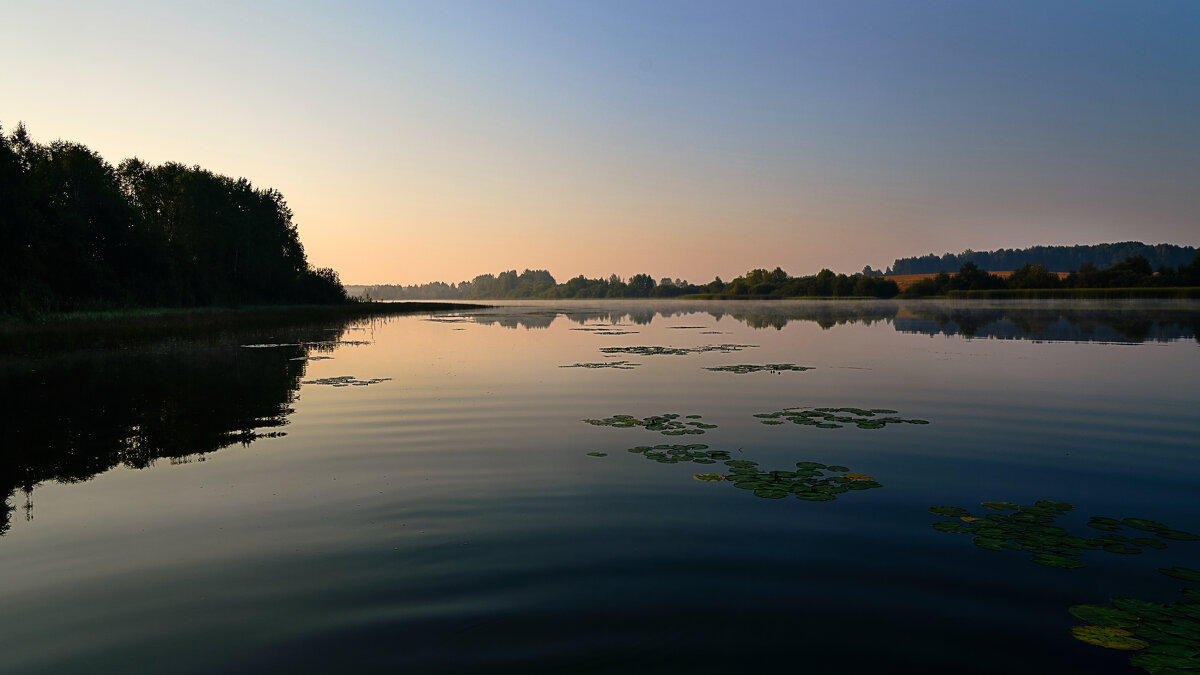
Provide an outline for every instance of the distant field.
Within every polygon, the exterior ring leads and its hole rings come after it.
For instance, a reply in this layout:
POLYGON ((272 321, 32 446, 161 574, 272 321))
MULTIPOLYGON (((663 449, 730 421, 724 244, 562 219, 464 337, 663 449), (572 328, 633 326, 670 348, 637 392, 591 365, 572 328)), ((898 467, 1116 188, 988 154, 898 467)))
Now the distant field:
MULTIPOLYGON (((896 282, 901 292, 905 291, 914 284, 922 280, 935 277, 937 273, 925 273, 923 274, 891 275, 886 275, 885 278, 896 282)), ((1010 276, 1013 272, 1011 269, 1007 271, 989 271, 988 274, 994 275, 1003 278, 1010 276)), ((1061 280, 1069 275, 1065 272, 1056 272, 1061 280)))

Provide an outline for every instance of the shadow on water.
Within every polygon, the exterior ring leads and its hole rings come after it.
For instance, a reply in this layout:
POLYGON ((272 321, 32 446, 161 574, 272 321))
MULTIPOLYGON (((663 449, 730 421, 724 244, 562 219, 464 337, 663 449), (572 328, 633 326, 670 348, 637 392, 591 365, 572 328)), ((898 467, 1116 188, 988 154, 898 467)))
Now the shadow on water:
MULTIPOLYGON (((1044 341, 1140 343, 1195 339, 1200 343, 1200 303, 1185 301, 1132 301, 1120 304, 1092 302, 971 301, 910 300, 906 301, 776 301, 612 302, 611 306, 591 305, 564 309, 562 305, 519 305, 461 314, 458 319, 484 325, 497 325, 509 328, 549 328, 560 316, 600 335, 637 333, 636 328, 658 319, 664 321, 687 317, 694 322, 698 316, 706 315, 715 321, 728 317, 755 329, 782 329, 790 323, 811 322, 826 330, 842 324, 887 322, 901 333, 1044 341), (618 334, 600 330, 623 328, 618 334)), ((677 326, 700 329, 713 326, 677 326)))
POLYGON ((163 342, 137 350, 86 350, 40 356, 0 359, 0 407, 7 421, 0 430, 0 493, 6 498, 0 518, 0 534, 9 529, 15 491, 25 492, 26 517, 32 517, 31 490, 43 481, 82 482, 118 466, 143 469, 165 458, 174 463, 204 461, 206 454, 240 443, 246 445, 259 438, 282 435, 309 360, 345 341, 348 332, 366 324, 361 320, 236 335, 227 333, 184 341, 163 342))

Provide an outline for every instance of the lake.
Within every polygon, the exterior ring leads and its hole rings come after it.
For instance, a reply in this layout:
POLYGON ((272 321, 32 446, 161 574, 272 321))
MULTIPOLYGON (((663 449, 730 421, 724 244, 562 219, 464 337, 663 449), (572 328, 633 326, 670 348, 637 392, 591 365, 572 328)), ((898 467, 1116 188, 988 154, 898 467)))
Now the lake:
POLYGON ((784 668, 807 673, 1137 673, 1148 655, 1182 659, 1200 648, 1196 582, 1187 571, 1200 563, 1200 303, 672 302, 509 302, 502 307, 189 338, 52 355, 0 358, 5 508, 0 546, 0 648, 6 673, 412 672, 735 673, 784 668), (1143 640, 1138 650, 1109 649, 1075 639, 1072 628, 1100 624, 1099 640, 1143 640))

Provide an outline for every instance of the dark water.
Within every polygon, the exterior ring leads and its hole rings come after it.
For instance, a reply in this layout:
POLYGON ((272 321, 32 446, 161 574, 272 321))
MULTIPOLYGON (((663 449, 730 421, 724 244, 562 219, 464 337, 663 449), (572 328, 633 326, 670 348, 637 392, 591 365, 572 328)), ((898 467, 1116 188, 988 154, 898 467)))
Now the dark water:
MULTIPOLYGON (((982 501, 1071 503, 1051 524, 1088 539, 1108 534, 1086 526, 1092 516, 1143 518, 1200 534, 1200 304, 995 304, 977 308, 934 303, 530 304, 456 315, 419 316, 34 358, 0 358, 0 400, 4 414, 0 490, 9 491, 0 546, 0 669, 8 673, 114 672, 745 672, 769 668, 814 673, 1133 673, 1129 655, 1072 639, 1070 606, 1127 597, 1177 604, 1187 583, 1157 571, 1174 566, 1200 568, 1200 541, 1166 539, 1128 554, 1086 549, 1069 556, 1085 566, 1068 570, 1034 563, 1035 551, 981 549, 970 534, 937 531, 932 506, 957 506, 983 518, 982 501), (835 466, 808 479, 866 483, 818 502, 753 486, 745 471, 796 481, 797 461, 835 466), (823 428, 753 415, 824 408, 895 409, 875 416, 929 422, 823 428), (639 419, 670 412, 691 435, 583 423, 625 413, 639 419), (813 368, 739 373, 706 368, 769 363, 813 368), (687 353, 640 353, 632 347, 670 347, 687 353), (628 449, 695 443, 705 449, 628 449)), ((1128 526, 1118 535, 1154 538, 1128 526)))

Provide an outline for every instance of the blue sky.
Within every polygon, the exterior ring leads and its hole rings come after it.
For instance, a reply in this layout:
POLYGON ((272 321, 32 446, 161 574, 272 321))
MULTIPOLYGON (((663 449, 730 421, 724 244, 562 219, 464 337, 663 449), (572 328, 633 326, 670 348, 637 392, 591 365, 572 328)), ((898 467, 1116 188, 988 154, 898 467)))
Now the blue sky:
POLYGON ((346 283, 454 281, 505 269, 546 268, 558 277, 648 274, 698 281, 776 265, 796 274, 887 266, 895 257, 972 249, 1129 240, 1200 244, 1200 2, 1124 2, 460 2, 438 2, 32 2, 6 7, 0 30, 0 122, 7 131, 23 120, 35 138, 79 140, 115 163, 126 157, 194 164, 281 190, 293 208, 311 263, 337 268, 346 283))

